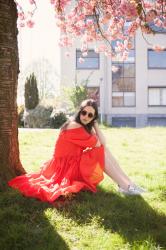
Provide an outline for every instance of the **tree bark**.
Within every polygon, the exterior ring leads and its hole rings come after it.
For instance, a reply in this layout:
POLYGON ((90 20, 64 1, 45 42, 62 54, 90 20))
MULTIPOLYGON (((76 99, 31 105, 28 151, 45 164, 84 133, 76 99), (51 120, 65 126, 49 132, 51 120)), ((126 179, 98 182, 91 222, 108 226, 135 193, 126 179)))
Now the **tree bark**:
POLYGON ((18 75, 19 69, 18 52, 17 39, 17 14, 16 5, 13 0, 0 0, 0 188, 6 186, 8 180, 17 175, 25 173, 19 158, 18 128, 18 124, 17 103, 16 104, 17 96, 18 75))

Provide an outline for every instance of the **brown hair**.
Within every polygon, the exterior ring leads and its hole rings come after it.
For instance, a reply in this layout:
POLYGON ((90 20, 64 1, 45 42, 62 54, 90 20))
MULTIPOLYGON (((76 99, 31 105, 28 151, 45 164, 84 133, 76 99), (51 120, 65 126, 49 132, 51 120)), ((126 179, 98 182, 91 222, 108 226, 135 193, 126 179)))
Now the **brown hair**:
MULTIPOLYGON (((97 118, 98 120, 98 109, 96 101, 92 99, 87 99, 83 101, 82 102, 79 108, 79 109, 75 115, 73 119, 73 121, 75 121, 83 126, 88 133, 91 133, 93 125, 94 125, 94 122, 97 118), (86 107, 88 106, 91 106, 95 111, 95 115, 91 122, 85 125, 81 123, 80 116, 81 111, 86 107)), ((68 124, 69 124, 71 120, 68 120, 67 122, 62 125, 61 129, 64 130, 66 129, 68 124)))

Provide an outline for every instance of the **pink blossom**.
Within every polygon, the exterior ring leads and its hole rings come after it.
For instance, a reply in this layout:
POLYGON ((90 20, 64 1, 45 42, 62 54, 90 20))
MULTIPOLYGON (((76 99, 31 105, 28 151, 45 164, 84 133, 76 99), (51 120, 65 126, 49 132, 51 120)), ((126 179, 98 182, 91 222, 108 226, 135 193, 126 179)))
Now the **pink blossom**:
POLYGON ((119 68, 118 67, 113 65, 112 68, 112 72, 114 73, 118 72, 119 68))
POLYGON ((31 20, 28 20, 26 23, 29 28, 33 28, 34 24, 35 23, 31 20))
POLYGON ((151 9, 153 5, 152 3, 145 1, 144 2, 144 7, 147 9, 151 9))
POLYGON ((50 0, 51 5, 52 4, 55 4, 55 0, 50 0))
POLYGON ((23 28, 24 26, 25 28, 25 23, 19 23, 19 27, 23 28))
POLYGON ((87 51, 85 52, 84 53, 83 51, 82 56, 85 57, 88 55, 87 51))
POLYGON ((84 59, 80 57, 79 59, 79 63, 83 63, 84 61, 84 59))
POLYGON ((152 49, 157 52, 160 52, 164 50, 165 48, 163 46, 159 45, 154 45, 152 49))
POLYGON ((66 36, 64 36, 60 38, 60 40, 59 45, 65 47, 73 46, 72 45, 72 39, 66 36))
POLYGON ((35 1, 33 0, 29 0, 30 5, 31 4, 35 4, 35 1))
POLYGON ((87 22, 88 27, 90 25, 93 25, 93 20, 91 19, 87 19, 86 24, 87 22))
POLYGON ((99 53, 99 51, 100 53, 99 48, 95 47, 94 51, 97 53, 99 53))
POLYGON ((18 19, 21 20, 25 20, 25 16, 24 13, 20 12, 19 14, 18 12, 18 19))
POLYGON ((104 44, 100 44, 98 48, 99 50, 99 52, 105 52, 107 50, 107 46, 104 44))
POLYGON ((128 51, 124 51, 122 54, 122 59, 123 61, 127 60, 129 52, 128 51))
POLYGON ((129 18, 133 18, 131 17, 136 16, 138 15, 137 12, 137 6, 135 1, 132 1, 122 0, 121 3, 120 9, 122 14, 129 18))
MULTIPOLYGON (((162 13, 163 9, 165 11, 166 6, 165 1, 161 0, 152 1, 150 0, 112 0, 114 1, 106 0, 87 0, 89 1, 81 0, 76 1, 66 0, 49 0, 49 1, 56 13, 57 25, 61 31, 60 46, 64 46, 68 47, 72 46, 76 36, 81 42, 83 47, 81 50, 84 56, 86 56, 88 45, 97 44, 95 49, 96 53, 103 52, 106 56, 111 57, 113 53, 110 45, 112 41, 121 40, 117 45, 114 52, 120 54, 125 59, 128 55, 128 50, 132 48, 131 38, 135 36, 137 30, 140 28, 142 33, 149 33, 147 26, 147 22, 153 21, 155 25, 162 28, 166 28, 166 14, 162 13), (127 21, 130 21, 130 25, 126 28, 127 21)), ((32 19, 36 6, 36 0, 29 0, 30 5, 34 7, 26 12, 18 2, 24 1, 22 0, 13 0, 17 3, 19 25, 24 26, 26 25, 31 28, 35 25, 32 19)))
POLYGON ((163 22, 158 18, 156 18, 154 22, 156 26, 161 27, 162 27, 163 22))

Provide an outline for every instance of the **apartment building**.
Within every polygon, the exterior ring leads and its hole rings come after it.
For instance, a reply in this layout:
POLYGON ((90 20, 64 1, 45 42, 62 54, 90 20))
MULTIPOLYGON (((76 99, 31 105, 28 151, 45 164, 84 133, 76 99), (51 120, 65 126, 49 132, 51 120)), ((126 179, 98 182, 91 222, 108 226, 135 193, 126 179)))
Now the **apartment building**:
POLYGON ((94 52, 94 46, 90 47, 88 55, 84 58, 84 62, 80 63, 79 59, 81 55, 79 40, 76 41, 75 46, 70 49, 70 57, 65 57, 66 49, 62 48, 61 51, 61 82, 62 86, 72 86, 76 78, 80 84, 87 79, 87 87, 90 96, 98 100, 99 106, 100 119, 110 125, 119 127, 124 126, 136 127, 153 126, 166 126, 166 49, 159 52, 152 50, 152 45, 156 44, 166 47, 166 32, 159 32, 154 35, 142 35, 141 31, 138 31, 134 41, 134 45, 130 52, 127 61, 121 61, 116 59, 112 60, 101 53, 99 54, 94 52))

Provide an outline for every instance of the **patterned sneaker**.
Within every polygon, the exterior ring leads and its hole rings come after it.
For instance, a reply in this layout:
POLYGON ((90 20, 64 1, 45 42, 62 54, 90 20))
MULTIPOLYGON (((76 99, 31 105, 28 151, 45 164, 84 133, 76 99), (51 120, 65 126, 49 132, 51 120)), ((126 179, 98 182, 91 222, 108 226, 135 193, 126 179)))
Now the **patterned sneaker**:
POLYGON ((118 191, 121 193, 128 195, 140 195, 144 192, 146 192, 146 190, 142 188, 135 185, 131 186, 132 185, 129 185, 127 190, 125 190, 122 188, 120 186, 118 191))

